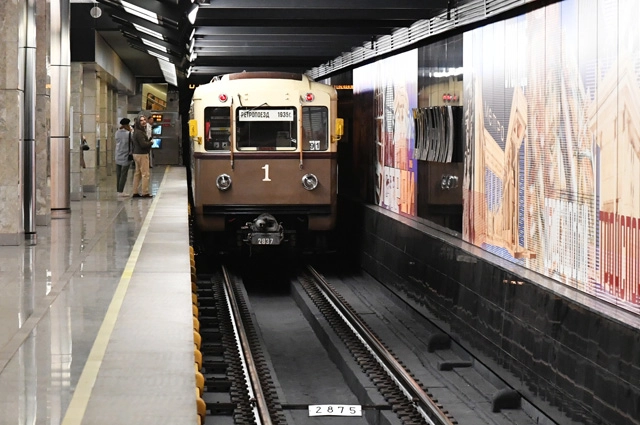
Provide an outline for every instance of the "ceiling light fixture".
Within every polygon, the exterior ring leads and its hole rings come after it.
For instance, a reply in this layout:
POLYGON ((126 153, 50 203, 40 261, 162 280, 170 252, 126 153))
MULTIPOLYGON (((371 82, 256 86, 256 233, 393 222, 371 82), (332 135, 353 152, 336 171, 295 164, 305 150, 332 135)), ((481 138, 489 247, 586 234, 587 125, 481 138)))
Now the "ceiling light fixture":
POLYGON ((144 44, 148 46, 156 49, 166 53, 168 52, 168 49, 161 45, 152 41, 146 39, 142 37, 140 37, 140 39, 143 43, 144 44))
POLYGON ((190 23, 193 24, 195 23, 199 9, 200 6, 196 4, 194 4, 188 14, 188 18, 190 23))
POLYGON ((125 11, 133 15, 157 24, 159 24, 159 20, 157 14, 149 11, 134 4, 128 2, 124 0, 121 0, 121 3, 125 11))
POLYGON ((176 86, 178 85, 177 80, 176 69, 174 64, 160 60, 157 61, 160 67, 164 77, 167 82, 176 86))
POLYGON ((92 18, 97 19, 102 15, 102 11, 98 4, 94 2, 94 6, 91 8, 89 12, 92 18))
POLYGON ((164 36, 160 33, 135 23, 132 23, 135 29, 139 31, 140 32, 150 35, 161 40, 164 40, 164 36))
POLYGON ((150 50, 147 50, 147 53, 158 58, 168 62, 170 62, 170 59, 166 56, 160 54, 150 50))

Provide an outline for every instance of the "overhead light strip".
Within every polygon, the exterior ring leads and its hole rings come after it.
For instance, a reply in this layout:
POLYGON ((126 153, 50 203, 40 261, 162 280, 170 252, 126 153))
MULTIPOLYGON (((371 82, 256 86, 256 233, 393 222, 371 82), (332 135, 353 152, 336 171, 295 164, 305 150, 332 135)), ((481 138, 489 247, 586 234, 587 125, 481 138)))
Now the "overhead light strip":
POLYGON ((140 40, 146 45, 150 47, 154 48, 163 52, 168 53, 168 49, 163 46, 159 44, 149 40, 142 37, 140 37, 140 40))
POLYGON ((198 4, 194 4, 192 7, 192 8, 188 14, 188 19, 191 24, 194 24, 196 20, 199 9, 199 5, 198 4))
POLYGON ((175 65, 171 63, 160 60, 158 62, 166 82, 167 82, 176 86, 178 85, 175 65))
POLYGON ((160 33, 135 23, 132 23, 135 29, 141 32, 159 39, 164 41, 164 36, 160 33))
POLYGON ((156 24, 160 24, 157 14, 149 11, 136 5, 135 5, 124 0, 121 0, 121 3, 125 11, 133 15, 149 21, 156 24))
POLYGON ((168 62, 170 62, 170 59, 166 56, 160 54, 150 50, 147 50, 147 53, 158 58, 168 62))

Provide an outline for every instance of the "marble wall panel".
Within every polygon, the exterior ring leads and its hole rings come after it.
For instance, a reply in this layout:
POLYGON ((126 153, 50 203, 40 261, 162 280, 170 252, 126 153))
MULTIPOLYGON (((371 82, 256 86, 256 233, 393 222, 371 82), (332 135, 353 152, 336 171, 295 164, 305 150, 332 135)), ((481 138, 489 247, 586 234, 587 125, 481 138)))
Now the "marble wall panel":
POLYGON ((19 54, 19 35, 18 30, 21 16, 23 15, 24 4, 24 0, 17 0, 0 2, 0 89, 17 89, 19 86, 19 81, 18 64, 22 58, 19 54))
POLYGON ((71 133, 70 166, 70 201, 76 201, 82 200, 83 196, 82 175, 82 167, 81 156, 83 155, 80 146, 83 130, 83 66, 79 63, 72 63, 70 71, 70 106, 73 112, 70 117, 71 121, 70 128, 71 133))

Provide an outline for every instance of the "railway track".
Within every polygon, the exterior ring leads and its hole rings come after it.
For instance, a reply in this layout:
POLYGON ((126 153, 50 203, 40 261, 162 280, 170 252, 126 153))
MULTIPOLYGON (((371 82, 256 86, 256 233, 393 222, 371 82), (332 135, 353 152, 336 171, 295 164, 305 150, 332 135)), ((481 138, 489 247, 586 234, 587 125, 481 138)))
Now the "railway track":
MULTIPOLYGON (((447 425, 459 423, 451 412, 405 365, 337 290, 311 266, 304 267, 292 281, 280 282, 280 291, 264 290, 264 282, 255 283, 247 289, 239 271, 222 266, 219 271, 198 278, 198 292, 205 387, 204 398, 210 423, 223 424, 337 424, 335 416, 351 416, 349 423, 376 424, 414 424, 447 425), (321 338, 319 328, 324 324, 329 335, 321 338), (350 366, 335 367, 339 362, 350 366)), ((537 422, 511 422, 508 415, 472 412, 473 422, 466 416, 460 423, 484 424, 531 423, 537 422)))
POLYGON ((286 424, 260 347, 239 280, 223 267, 220 272, 198 282, 198 294, 201 331, 203 341, 201 348, 203 359, 202 369, 205 380, 205 393, 203 397, 207 407, 208 416, 226 417, 229 423, 240 425, 246 424, 273 425, 286 424))
POLYGON ((405 424, 453 425, 458 423, 449 413, 420 383, 379 339, 360 317, 326 280, 309 265, 307 271, 301 276, 304 289, 357 360, 361 368, 371 379, 383 396, 389 403, 391 408, 405 424))

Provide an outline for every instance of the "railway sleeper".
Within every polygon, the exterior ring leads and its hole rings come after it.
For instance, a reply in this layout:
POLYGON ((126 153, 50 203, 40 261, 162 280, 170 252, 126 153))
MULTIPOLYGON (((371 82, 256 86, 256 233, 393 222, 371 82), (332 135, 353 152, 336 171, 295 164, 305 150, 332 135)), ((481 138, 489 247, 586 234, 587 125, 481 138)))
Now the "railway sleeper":
POLYGON ((208 373, 213 373, 211 374, 220 373, 225 373, 228 368, 228 363, 222 360, 210 360, 208 361, 203 359, 203 369, 208 373))
POLYGON ((228 416, 232 415, 237 406, 233 403, 229 402, 208 402, 207 403, 205 399, 205 403, 207 407, 207 414, 211 416, 228 416))
POLYGON ((219 319, 215 316, 208 316, 204 314, 201 313, 199 319, 198 319, 200 323, 201 328, 205 328, 204 329, 208 328, 219 327, 219 319))
POLYGON ((231 389, 232 384, 227 377, 219 374, 208 373, 204 374, 206 387, 206 392, 226 392, 228 393, 231 389))
POLYGON ((221 332, 219 329, 215 328, 201 328, 200 333, 204 341, 215 340, 213 341, 218 341, 222 338, 221 332))
POLYGON ((198 293, 198 306, 201 310, 204 307, 209 307, 213 308, 216 307, 216 300, 212 297, 203 296, 202 294, 198 293))
POLYGON ((225 350, 224 346, 220 342, 210 341, 206 341, 202 343, 202 349, 203 355, 212 356, 220 356, 224 354, 225 350))
POLYGON ((203 307, 198 307, 199 313, 199 319, 200 317, 207 318, 217 318, 218 312, 218 308, 214 306, 201 306, 203 307))

